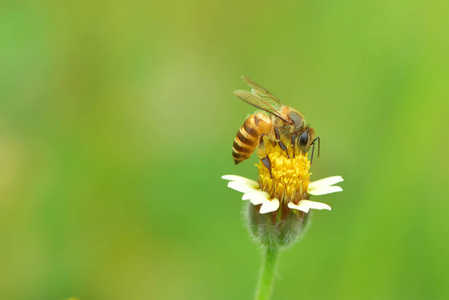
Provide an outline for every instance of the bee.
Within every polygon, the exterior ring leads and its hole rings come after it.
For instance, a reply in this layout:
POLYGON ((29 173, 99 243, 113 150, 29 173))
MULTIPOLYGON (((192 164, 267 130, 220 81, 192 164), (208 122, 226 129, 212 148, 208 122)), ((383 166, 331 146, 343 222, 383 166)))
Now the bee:
POLYGON ((251 92, 240 90, 234 91, 234 94, 243 101, 255 107, 268 113, 268 115, 260 112, 251 115, 246 119, 235 137, 232 152, 235 165, 249 158, 258 145, 258 155, 265 166, 271 172, 271 161, 266 153, 264 144, 266 139, 274 145, 278 144, 285 153, 290 158, 288 149, 292 148, 292 156, 295 157, 296 148, 305 156, 309 149, 312 145, 311 163, 312 162, 315 143, 318 140, 318 158, 320 150, 320 138, 315 136, 315 131, 307 124, 302 114, 293 108, 286 106, 276 97, 266 89, 261 86, 250 79, 243 76, 242 78, 251 88, 251 92))

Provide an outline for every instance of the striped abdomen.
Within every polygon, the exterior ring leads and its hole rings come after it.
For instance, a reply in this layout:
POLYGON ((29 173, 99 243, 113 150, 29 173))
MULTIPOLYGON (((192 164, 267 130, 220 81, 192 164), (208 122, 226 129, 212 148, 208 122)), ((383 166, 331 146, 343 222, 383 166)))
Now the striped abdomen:
POLYGON ((244 123, 239 130, 234 140, 233 149, 233 156, 235 164, 237 164, 250 157, 250 156, 257 146, 260 135, 269 131, 271 127, 271 122, 269 118, 259 112, 250 116, 246 119, 244 123))

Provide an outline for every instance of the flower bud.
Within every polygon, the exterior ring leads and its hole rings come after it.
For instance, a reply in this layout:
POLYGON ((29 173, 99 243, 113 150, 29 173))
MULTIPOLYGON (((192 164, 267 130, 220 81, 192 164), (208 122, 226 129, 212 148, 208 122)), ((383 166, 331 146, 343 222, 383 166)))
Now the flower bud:
POLYGON ((286 207, 281 207, 276 211, 271 213, 261 214, 259 212, 259 207, 248 203, 247 208, 247 213, 249 229, 254 238, 263 245, 269 247, 288 247, 300 237, 301 237, 305 230, 309 216, 309 213, 305 213, 301 211, 292 210, 286 207))

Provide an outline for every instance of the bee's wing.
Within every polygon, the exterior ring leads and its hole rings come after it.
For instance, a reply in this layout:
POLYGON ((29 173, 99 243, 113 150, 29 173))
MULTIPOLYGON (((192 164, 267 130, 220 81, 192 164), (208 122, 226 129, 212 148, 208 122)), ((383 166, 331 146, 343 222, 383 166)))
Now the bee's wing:
POLYGON ((278 103, 275 104, 271 103, 271 104, 264 100, 258 95, 254 93, 248 92, 250 91, 236 90, 238 91, 234 91, 234 94, 242 100, 249 104, 274 115, 280 118, 286 122, 286 118, 282 112, 282 109, 283 105, 278 103))
POLYGON ((282 102, 270 92, 252 80, 242 75, 242 79, 250 86, 252 90, 251 91, 265 101, 270 104, 275 105, 279 105, 283 106, 282 102))

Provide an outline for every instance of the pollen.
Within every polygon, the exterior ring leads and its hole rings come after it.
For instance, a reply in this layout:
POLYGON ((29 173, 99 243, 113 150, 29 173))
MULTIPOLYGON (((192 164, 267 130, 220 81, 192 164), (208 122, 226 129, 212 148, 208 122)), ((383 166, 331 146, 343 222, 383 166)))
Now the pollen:
POLYGON ((293 150, 289 146, 288 153, 277 144, 274 146, 267 142, 266 147, 266 152, 271 163, 271 171, 263 164, 261 159, 257 166, 259 171, 259 182, 261 189, 269 194, 273 198, 279 199, 285 205, 290 202, 297 204, 301 200, 308 199, 307 189, 308 191, 310 172, 309 174, 310 163, 307 157, 307 153, 303 154, 296 150, 295 156, 293 158, 293 150))

